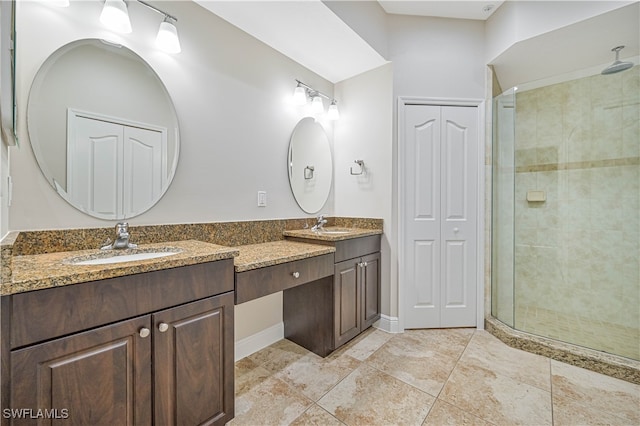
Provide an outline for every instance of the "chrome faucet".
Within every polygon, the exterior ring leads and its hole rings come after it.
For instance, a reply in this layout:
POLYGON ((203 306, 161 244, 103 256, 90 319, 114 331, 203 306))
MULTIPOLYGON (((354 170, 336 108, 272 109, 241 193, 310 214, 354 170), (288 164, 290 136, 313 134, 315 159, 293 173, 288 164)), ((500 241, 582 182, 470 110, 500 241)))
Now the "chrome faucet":
POLYGON ((102 250, 119 249, 135 248, 138 246, 129 242, 130 235, 128 231, 128 223, 124 222, 118 223, 115 227, 116 236, 114 242, 110 244, 110 240, 107 240, 107 244, 101 248, 102 250))
POLYGON ((323 230, 323 226, 327 223, 327 221, 322 214, 317 217, 317 221, 316 223, 311 229, 312 231, 317 232, 323 230))

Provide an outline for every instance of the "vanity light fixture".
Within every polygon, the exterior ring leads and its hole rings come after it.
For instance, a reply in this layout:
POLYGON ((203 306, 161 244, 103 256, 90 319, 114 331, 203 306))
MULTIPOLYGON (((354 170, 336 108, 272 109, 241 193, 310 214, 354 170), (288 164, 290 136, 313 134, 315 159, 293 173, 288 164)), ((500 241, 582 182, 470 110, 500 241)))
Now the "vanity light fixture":
POLYGON ((321 114, 324 110, 324 105, 322 101, 322 99, 317 93, 313 93, 312 96, 311 109, 314 114, 321 114))
POLYGON ((179 53, 181 49, 176 26, 177 18, 157 8, 142 0, 136 0, 141 4, 154 11, 164 16, 164 20, 160 25, 156 40, 156 45, 162 50, 168 53, 179 53))
POLYGON ((314 89, 310 86, 296 79, 297 85, 294 91, 293 99, 293 103, 300 106, 305 105, 308 99, 311 99, 311 110, 313 114, 321 114, 324 110, 323 97, 331 102, 327 114, 327 118, 330 120, 335 120, 339 119, 339 113, 337 105, 337 100, 321 92, 314 89))
MULTIPOLYGON (((142 0, 136 0, 137 2, 158 13, 164 16, 164 20, 161 22, 156 39, 156 46, 167 53, 179 53, 181 48, 176 26, 177 18, 142 0)), ((124 33, 131 33, 132 29, 129 17, 127 6, 124 0, 106 0, 100 17, 100 21, 109 28, 117 32, 124 33)))
POLYGON ((114 31, 125 34, 132 32, 132 29, 129 17, 126 3, 122 0, 106 0, 100 16, 100 21, 106 26, 114 31))
POLYGON ((293 101, 295 105, 300 106, 305 105, 307 102, 307 97, 306 88, 302 87, 300 82, 298 82, 298 84, 294 90, 293 101))
POLYGON ((339 119, 340 117, 338 108, 335 100, 332 100, 327 113, 327 118, 334 121, 339 119))
POLYGON ((176 27, 169 16, 167 15, 163 21, 160 25, 156 40, 156 44, 160 49, 172 54, 179 53, 181 49, 176 27))

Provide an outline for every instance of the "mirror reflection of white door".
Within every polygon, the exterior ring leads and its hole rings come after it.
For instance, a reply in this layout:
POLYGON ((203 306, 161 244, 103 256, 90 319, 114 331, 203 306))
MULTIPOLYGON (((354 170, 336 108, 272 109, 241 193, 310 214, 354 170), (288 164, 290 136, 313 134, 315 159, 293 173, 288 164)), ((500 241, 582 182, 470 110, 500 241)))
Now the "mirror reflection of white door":
POLYGON ((124 126, 124 156, 123 163, 124 167, 123 192, 124 204, 123 208, 125 217, 129 217, 138 212, 146 210, 160 196, 163 185, 164 170, 163 163, 167 157, 162 155, 166 152, 166 146, 163 147, 161 133, 151 130, 124 126))
POLYGON ((405 328, 426 328, 476 326, 477 214, 478 195, 477 191, 478 107, 419 105, 407 105, 405 110, 404 137, 405 150, 404 159, 405 174, 404 237, 405 267, 404 300, 405 328))
POLYGON ((127 217, 144 210, 160 196, 166 175, 166 131, 150 128, 144 128, 116 122, 112 119, 97 119, 94 113, 91 118, 81 114, 69 112, 68 121, 67 162, 67 193, 74 204, 105 218, 127 217))

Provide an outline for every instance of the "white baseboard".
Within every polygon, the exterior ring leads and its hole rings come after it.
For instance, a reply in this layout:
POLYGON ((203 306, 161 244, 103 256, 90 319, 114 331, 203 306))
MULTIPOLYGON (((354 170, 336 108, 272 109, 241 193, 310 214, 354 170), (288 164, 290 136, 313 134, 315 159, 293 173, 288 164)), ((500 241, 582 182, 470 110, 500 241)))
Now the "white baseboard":
POLYGON ((380 319, 373 326, 389 333, 400 333, 399 321, 398 317, 392 317, 382 314, 380 319))
POLYGON ((235 342, 235 362, 262 349, 284 338, 284 323, 280 322, 264 330, 235 342))

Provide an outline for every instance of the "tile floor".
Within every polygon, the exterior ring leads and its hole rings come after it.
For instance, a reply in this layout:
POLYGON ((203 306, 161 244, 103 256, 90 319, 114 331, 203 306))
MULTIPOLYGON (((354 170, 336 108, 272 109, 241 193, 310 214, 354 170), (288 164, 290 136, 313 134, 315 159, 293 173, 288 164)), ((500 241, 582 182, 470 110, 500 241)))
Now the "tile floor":
POLYGON ((485 331, 470 329, 414 330, 394 335, 375 329, 371 329, 324 359, 287 340, 282 340, 236 363, 236 416, 229 425, 515 425, 640 425, 640 386, 509 347, 485 331))

